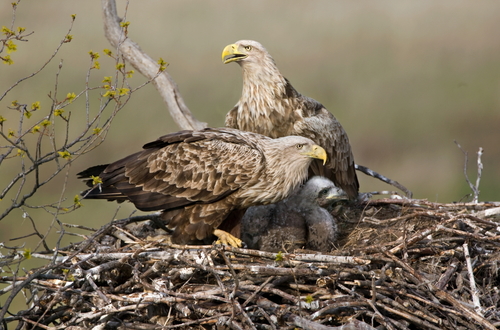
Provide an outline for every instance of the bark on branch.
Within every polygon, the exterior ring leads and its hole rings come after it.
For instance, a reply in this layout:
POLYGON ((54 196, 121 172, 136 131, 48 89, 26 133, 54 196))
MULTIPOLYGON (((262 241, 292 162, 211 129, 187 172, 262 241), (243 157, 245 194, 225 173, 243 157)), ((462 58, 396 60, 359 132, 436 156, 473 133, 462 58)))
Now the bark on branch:
POLYGON ((166 104, 172 117, 180 129, 201 129, 207 126, 206 123, 198 121, 191 113, 182 98, 177 85, 170 75, 165 71, 159 74, 159 65, 149 56, 134 42, 124 34, 120 24, 121 19, 117 15, 116 5, 115 0, 102 0, 104 28, 105 35, 111 45, 117 49, 132 66, 147 78, 151 80, 166 104))

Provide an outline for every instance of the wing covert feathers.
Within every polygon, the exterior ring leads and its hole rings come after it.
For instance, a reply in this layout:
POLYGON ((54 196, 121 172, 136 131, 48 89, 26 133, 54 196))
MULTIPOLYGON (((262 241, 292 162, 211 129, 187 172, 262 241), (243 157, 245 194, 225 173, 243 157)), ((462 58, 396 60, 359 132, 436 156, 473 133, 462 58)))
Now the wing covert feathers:
MULTIPOLYGON (((314 156, 310 151, 318 148, 312 141, 303 137, 288 137, 276 140, 258 134, 226 128, 183 131, 166 135, 153 142, 145 144, 143 150, 108 165, 94 166, 78 174, 92 188, 82 194, 85 198, 114 200, 119 202, 130 201, 139 209, 145 211, 162 211, 161 219, 166 223, 168 228, 175 229, 172 238, 175 243, 186 243, 207 238, 225 221, 233 210, 246 208, 253 205, 272 203, 287 197, 307 176, 307 169, 314 156), (94 179, 98 176, 102 182, 94 186, 94 179)), ((236 222, 229 227, 237 228, 236 222)))

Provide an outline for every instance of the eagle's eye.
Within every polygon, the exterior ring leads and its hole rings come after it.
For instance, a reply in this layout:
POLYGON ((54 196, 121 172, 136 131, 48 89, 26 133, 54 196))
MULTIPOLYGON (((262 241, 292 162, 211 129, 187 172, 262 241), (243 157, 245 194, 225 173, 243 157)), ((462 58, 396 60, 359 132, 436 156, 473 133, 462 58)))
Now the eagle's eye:
POLYGON ((252 46, 251 46, 247 45, 249 46, 244 46, 244 49, 248 51, 250 51, 252 48, 252 46))
POLYGON ((301 149, 305 146, 302 144, 298 144, 297 143, 296 148, 300 150, 301 149))
POLYGON ((322 189, 319 193, 319 197, 322 197, 327 195, 328 191, 328 189, 322 189))

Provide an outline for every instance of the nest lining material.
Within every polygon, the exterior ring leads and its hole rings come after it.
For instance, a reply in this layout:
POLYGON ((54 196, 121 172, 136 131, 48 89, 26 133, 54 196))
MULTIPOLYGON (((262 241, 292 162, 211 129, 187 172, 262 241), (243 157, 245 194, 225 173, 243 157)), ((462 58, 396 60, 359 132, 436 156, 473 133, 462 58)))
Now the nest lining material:
MULTIPOLYGON (((33 256, 51 259, 51 265, 25 287, 40 293, 33 295, 31 308, 5 318, 6 322, 19 321, 18 328, 68 329, 99 328, 116 329, 295 329, 497 329, 500 325, 500 279, 498 271, 500 259, 500 203, 439 204, 418 200, 373 200, 354 208, 345 208, 337 216, 343 234, 332 253, 319 253, 302 250, 274 253, 216 245, 208 246, 179 246, 170 243, 167 235, 158 235, 147 220, 131 226, 130 220, 116 221, 101 228, 90 238, 77 245, 60 250, 56 261, 53 256, 38 254, 33 256)), ((9 278, 3 277, 2 282, 9 282, 9 278)))

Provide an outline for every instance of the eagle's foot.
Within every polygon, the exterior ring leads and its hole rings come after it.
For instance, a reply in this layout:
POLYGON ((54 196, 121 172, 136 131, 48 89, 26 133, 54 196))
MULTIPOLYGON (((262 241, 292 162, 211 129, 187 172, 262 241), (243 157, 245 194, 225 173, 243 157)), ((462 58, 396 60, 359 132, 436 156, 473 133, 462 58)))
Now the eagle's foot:
POLYGON ((215 244, 222 244, 229 245, 235 247, 242 247, 242 240, 241 240, 226 232, 219 229, 215 229, 213 233, 214 235, 218 237, 218 239, 215 244))

